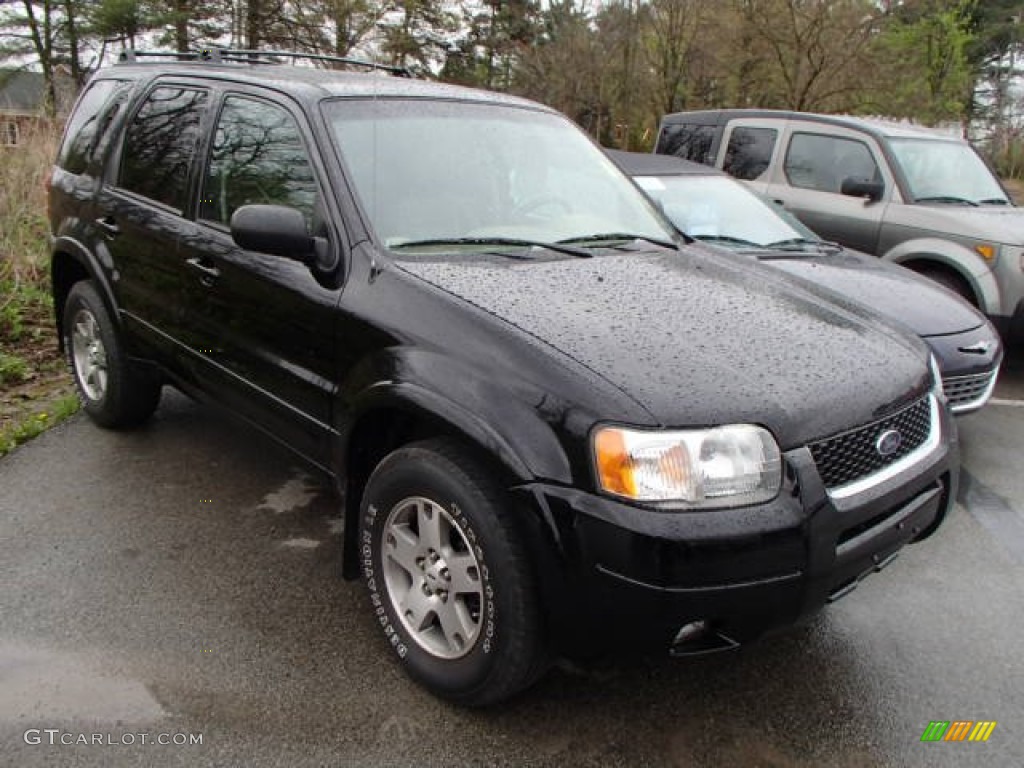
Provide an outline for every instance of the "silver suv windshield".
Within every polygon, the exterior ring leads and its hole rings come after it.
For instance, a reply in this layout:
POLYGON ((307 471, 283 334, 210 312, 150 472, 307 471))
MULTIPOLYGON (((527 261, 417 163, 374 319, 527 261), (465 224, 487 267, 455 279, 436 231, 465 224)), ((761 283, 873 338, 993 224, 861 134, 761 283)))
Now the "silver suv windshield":
POLYGON ((912 196, 918 202, 931 202, 970 205, 994 204, 999 205, 1009 204, 1005 194, 990 170, 970 146, 962 142, 931 139, 891 138, 889 142, 894 155, 908 182, 912 196))
POLYGON ((575 245, 555 250, 563 253, 610 246, 633 240, 664 242, 673 248, 673 235, 648 201, 582 132, 561 116, 537 110, 502 105, 405 99, 347 100, 325 102, 325 114, 360 199, 384 247, 405 252, 457 252, 513 250, 559 243, 575 245))

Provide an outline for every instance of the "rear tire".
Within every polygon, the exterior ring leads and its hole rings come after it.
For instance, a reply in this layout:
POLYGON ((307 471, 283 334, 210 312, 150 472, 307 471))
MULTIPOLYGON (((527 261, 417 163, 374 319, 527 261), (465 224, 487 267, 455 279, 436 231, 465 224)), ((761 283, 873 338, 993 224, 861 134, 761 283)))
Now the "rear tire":
POLYGON ((62 334, 68 363, 83 409, 96 424, 109 428, 123 428, 141 424, 153 414, 159 402, 161 391, 160 382, 135 366, 127 359, 120 338, 107 309, 95 287, 88 281, 81 281, 72 286, 63 309, 62 334))
POLYGON ((408 675, 438 697, 469 706, 487 705, 506 699, 534 682, 546 668, 547 657, 534 576, 520 530, 492 473, 465 446, 452 439, 437 439, 411 444, 392 452, 374 470, 364 491, 360 514, 360 561, 377 621, 408 675))

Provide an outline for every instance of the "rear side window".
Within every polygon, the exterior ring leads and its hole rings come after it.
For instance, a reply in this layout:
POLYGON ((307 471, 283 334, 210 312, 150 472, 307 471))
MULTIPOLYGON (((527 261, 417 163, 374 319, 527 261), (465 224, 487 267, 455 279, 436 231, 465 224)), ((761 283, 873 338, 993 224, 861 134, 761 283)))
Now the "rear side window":
POLYGON ((219 118, 204 179, 199 215, 202 219, 227 225, 233 212, 239 207, 248 204, 269 204, 289 206, 300 210, 311 224, 317 200, 317 188, 313 171, 297 125, 291 114, 277 105, 242 97, 227 97, 219 118))
POLYGON ((127 84, 123 81, 115 80, 99 80, 92 83, 82 96, 69 120, 62 145, 58 155, 58 165, 69 172, 79 174, 85 171, 92 157, 92 148, 100 128, 105 107, 114 93, 127 84))
POLYGON ((184 209, 187 200, 189 169, 199 143, 201 119, 208 100, 206 91, 176 86, 159 86, 150 93, 128 125, 125 136, 118 184, 122 188, 146 197, 180 211, 184 209))
POLYGON ((711 164, 711 149, 717 127, 713 125, 693 124, 670 124, 664 126, 660 135, 656 150, 658 154, 672 155, 695 162, 711 164))
POLYGON ((864 181, 881 181, 881 173, 867 144, 857 140, 810 133, 796 133, 791 138, 784 165, 786 177, 792 186, 839 194, 844 179, 851 178, 864 181))
POLYGON ((755 180, 768 169, 777 138, 778 131, 770 128, 736 127, 731 132, 722 169, 739 180, 755 180))

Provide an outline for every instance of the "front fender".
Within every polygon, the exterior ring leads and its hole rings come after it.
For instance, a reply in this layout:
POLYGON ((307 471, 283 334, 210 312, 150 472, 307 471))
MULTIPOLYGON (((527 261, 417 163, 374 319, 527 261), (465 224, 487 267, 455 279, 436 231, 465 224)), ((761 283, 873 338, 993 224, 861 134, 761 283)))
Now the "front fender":
POLYGON ((969 284, 979 301, 980 309, 988 315, 1001 314, 1001 300, 997 283, 991 267, 982 257, 970 248, 955 242, 939 238, 918 238, 900 242, 880 257, 886 260, 899 264, 908 264, 913 263, 918 266, 930 263, 943 266, 955 271, 969 284))
MULTIPOLYGON (((460 436, 482 449, 514 478, 511 485, 520 485, 544 478, 568 486, 572 475, 569 461, 552 428, 540 417, 538 408, 532 407, 511 393, 477 376, 458 376, 458 364, 439 367, 435 364, 427 367, 436 374, 443 369, 449 372, 443 385, 438 376, 426 376, 423 381, 398 380, 392 377, 375 381, 361 388, 346 404, 347 415, 339 429, 336 465, 347 470, 343 483, 345 528, 343 572, 347 579, 358 578, 357 520, 364 484, 372 468, 359 458, 356 444, 362 440, 383 441, 383 449, 375 457, 374 462, 401 443, 392 443, 394 435, 380 434, 380 430, 406 420, 460 436)), ((407 354, 401 361, 389 356, 388 367, 397 362, 408 364, 407 354)))
POLYGON ((443 424, 448 430, 461 435, 486 450, 521 482, 530 482, 541 479, 569 485, 572 479, 569 461, 550 426, 537 416, 537 412, 508 396, 494 398, 483 396, 479 383, 471 382, 460 390, 448 389, 441 391, 411 382, 382 381, 374 384, 363 391, 351 408, 350 417, 341 433, 342 452, 341 467, 346 465, 351 435, 361 421, 372 414, 392 409, 443 424))

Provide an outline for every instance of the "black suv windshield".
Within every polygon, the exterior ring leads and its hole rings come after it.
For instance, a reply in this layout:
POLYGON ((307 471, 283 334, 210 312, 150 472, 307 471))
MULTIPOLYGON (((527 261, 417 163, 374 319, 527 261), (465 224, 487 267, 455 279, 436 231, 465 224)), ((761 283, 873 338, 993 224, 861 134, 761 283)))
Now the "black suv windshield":
MULTIPOLYGON (((496 239, 544 244, 562 241, 590 245, 587 238, 606 233, 629 233, 631 238, 670 242, 674 238, 647 201, 585 136, 563 117, 540 111, 508 106, 405 99, 327 101, 324 111, 358 194, 383 245, 409 253, 423 242, 436 252, 439 241, 451 243, 452 250, 466 251, 481 242, 496 239)), ((607 245, 598 238, 590 248, 607 245)))
POLYGON ((891 138, 889 142, 897 163, 904 173, 915 201, 966 205, 989 204, 1005 205, 1009 203, 999 183, 977 153, 966 143, 950 140, 928 139, 891 138))

